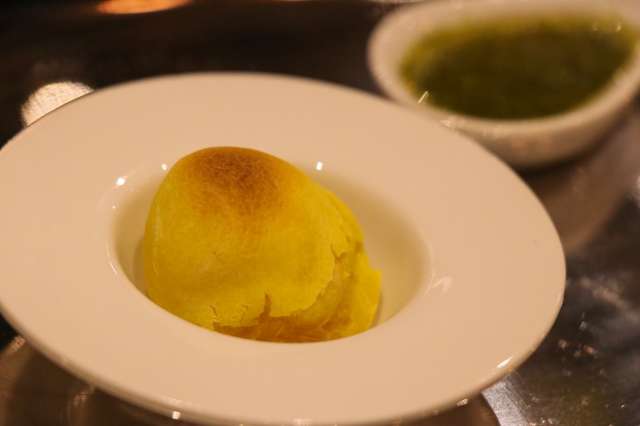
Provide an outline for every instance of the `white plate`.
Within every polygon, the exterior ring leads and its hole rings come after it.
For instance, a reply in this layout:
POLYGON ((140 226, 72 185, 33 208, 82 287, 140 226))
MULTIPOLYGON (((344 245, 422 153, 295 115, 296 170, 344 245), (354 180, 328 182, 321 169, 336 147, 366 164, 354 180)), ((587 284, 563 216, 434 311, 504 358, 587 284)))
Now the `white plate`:
POLYGON ((400 107, 348 89, 310 81, 264 75, 206 74, 154 79, 111 88, 73 102, 25 129, 0 152, 0 267, 0 301, 3 314, 30 342, 56 363, 113 394, 170 416, 205 422, 292 424, 373 423, 426 415, 480 391, 521 363, 536 347, 553 323, 561 303, 565 278, 564 260, 557 234, 542 206, 527 188, 506 166, 467 139, 400 107), (148 203, 165 170, 181 156, 202 147, 217 145, 247 146, 267 151, 299 166, 339 194, 360 218, 373 263, 383 271, 383 300, 381 324, 355 337, 313 344, 277 344, 238 339, 198 328, 162 310, 141 294, 137 252, 148 203))

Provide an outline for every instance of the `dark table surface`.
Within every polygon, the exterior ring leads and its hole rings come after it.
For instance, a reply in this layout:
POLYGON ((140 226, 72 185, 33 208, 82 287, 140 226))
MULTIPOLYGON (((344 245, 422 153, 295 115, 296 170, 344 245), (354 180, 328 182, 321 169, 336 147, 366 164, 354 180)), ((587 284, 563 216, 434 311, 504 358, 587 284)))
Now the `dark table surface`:
MULTIPOLYGON (((0 9, 0 145, 37 118, 86 92, 124 81, 156 75, 197 71, 257 71, 293 74, 333 82, 379 94, 366 65, 366 41, 371 30, 382 16, 405 2, 399 1, 329 0, 286 1, 250 0, 115 0, 96 2, 11 1, 0 9)), ((528 425, 569 425, 640 426, 640 106, 638 102, 595 149, 573 161, 522 175, 545 204, 559 231, 567 258, 568 273, 565 303, 553 329, 537 351, 522 367, 465 405, 416 424, 427 425, 528 425)), ((0 425, 175 425, 184 423, 160 417, 116 399, 71 376, 42 357, 4 321, 0 321, 0 425)))

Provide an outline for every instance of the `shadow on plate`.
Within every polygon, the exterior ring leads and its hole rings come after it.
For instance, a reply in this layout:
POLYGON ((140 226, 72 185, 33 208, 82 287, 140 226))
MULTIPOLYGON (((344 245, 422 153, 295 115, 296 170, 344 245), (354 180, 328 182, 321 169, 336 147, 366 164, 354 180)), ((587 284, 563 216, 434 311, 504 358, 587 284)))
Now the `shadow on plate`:
MULTIPOLYGON (((174 420, 151 413, 114 398, 75 378, 51 363, 28 345, 19 335, 0 354, 0 414, 0 426, 151 426, 187 426, 191 424, 178 420, 174 420)), ((466 405, 431 418, 406 424, 414 426, 499 426, 498 421, 484 398, 478 397, 470 400, 466 405)))

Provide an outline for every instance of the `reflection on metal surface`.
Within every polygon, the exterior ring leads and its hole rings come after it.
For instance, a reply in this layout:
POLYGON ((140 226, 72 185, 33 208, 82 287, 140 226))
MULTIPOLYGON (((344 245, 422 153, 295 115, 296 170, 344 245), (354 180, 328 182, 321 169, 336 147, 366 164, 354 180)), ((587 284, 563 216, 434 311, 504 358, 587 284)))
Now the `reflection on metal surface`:
POLYGON ((29 125, 46 114, 63 105, 75 99, 92 91, 92 88, 80 82, 66 81, 61 81, 45 85, 39 88, 32 94, 28 98, 21 108, 21 112, 23 124, 29 125))
POLYGON ((136 14, 154 12, 176 8, 192 2, 192 0, 105 0, 96 7, 99 12, 110 14, 136 14))
POLYGON ((491 388, 484 391, 483 395, 492 409, 498 419, 500 425, 511 426, 527 425, 526 419, 521 411, 519 399, 508 386, 508 381, 497 383, 491 388))
POLYGON ((571 255, 593 238, 620 206, 640 171, 640 145, 637 140, 640 129, 640 114, 633 114, 612 133, 609 139, 596 150, 573 162, 527 177, 528 182, 546 207, 559 233, 566 253, 571 255))
POLYGON ((465 399, 459 402, 459 406, 453 409, 434 416, 413 422, 405 423, 401 422, 398 424, 403 424, 407 426, 499 426, 498 420, 492 411, 491 408, 485 399, 480 397, 469 399, 465 399))
MULTIPOLYGON (((182 420, 182 412, 173 411, 164 416, 152 413, 116 399, 73 377, 57 367, 36 352, 27 344, 23 344, 17 351, 0 353, 0 414, 0 426, 42 425, 53 426, 102 426, 125 425, 148 426, 188 426, 192 424, 182 420)), ((499 426, 497 420, 486 401, 481 397, 465 400, 464 406, 448 411, 437 416, 401 424, 409 426, 499 426)), ((311 424, 310 419, 297 419, 296 424, 311 424)))

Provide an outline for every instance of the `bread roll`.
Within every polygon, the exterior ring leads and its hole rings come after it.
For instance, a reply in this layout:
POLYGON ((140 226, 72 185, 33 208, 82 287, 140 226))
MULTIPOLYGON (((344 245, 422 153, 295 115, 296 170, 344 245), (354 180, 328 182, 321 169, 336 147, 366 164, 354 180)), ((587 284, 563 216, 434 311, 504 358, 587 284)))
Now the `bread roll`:
POLYGON ((151 300, 172 313, 197 325, 232 335, 262 340, 293 342, 328 340, 355 334, 371 326, 379 301, 379 274, 370 267, 364 251, 362 234, 352 213, 339 199, 290 164, 273 156, 252 149, 222 147, 202 149, 181 159, 173 166, 161 184, 151 206, 146 226, 144 242, 144 263, 147 292, 151 300))

